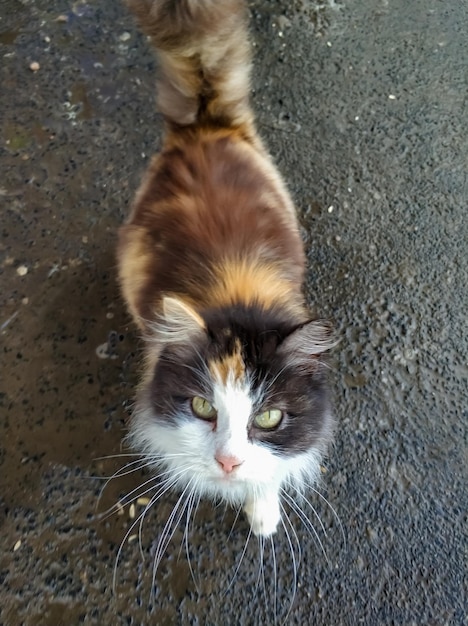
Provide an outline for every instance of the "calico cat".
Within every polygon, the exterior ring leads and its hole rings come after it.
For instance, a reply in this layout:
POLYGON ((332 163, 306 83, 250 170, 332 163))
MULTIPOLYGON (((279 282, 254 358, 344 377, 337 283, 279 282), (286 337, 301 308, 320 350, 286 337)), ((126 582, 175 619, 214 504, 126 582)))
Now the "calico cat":
POLYGON ((243 0, 128 0, 129 6, 156 49, 159 71, 157 99, 166 127, 162 150, 152 161, 127 222, 120 230, 118 250, 119 275, 123 295, 145 341, 145 369, 130 427, 130 443, 154 466, 164 465, 166 483, 187 493, 242 505, 254 534, 266 537, 275 532, 281 517, 280 491, 316 481, 321 459, 333 427, 327 392, 324 355, 334 345, 329 323, 310 319, 302 292, 305 258, 293 204, 281 178, 256 131, 249 101, 250 54, 246 22, 247 10, 243 0))

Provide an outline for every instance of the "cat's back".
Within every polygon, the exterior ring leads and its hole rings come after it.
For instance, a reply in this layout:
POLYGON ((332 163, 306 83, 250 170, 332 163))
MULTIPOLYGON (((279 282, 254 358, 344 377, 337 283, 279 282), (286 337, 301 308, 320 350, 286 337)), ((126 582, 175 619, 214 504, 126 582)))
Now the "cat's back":
POLYGON ((150 230, 159 230, 166 219, 184 214, 184 221, 178 225, 179 230, 185 227, 209 248, 220 244, 224 247, 235 238, 236 249, 246 240, 249 232, 255 231, 259 242, 276 228, 280 229, 282 236, 289 231, 297 235, 297 223, 294 208, 281 180, 259 140, 244 133, 242 129, 216 131, 195 128, 179 130, 168 135, 161 153, 154 158, 139 192, 129 222, 143 225, 150 230), (199 232, 192 231, 198 226, 199 232))
MULTIPOLYGON (((274 268, 283 276, 299 282, 303 278, 304 256, 293 207, 281 180, 259 140, 240 129, 235 130, 188 128, 169 133, 162 151, 153 160, 138 194, 129 220, 121 232, 121 249, 128 257, 125 266, 134 268, 131 275, 152 275, 147 287, 155 292, 186 293, 191 289, 196 299, 200 299, 200 286, 206 289, 227 266, 274 268)), ((245 281, 258 282, 258 278, 245 276, 245 281)))

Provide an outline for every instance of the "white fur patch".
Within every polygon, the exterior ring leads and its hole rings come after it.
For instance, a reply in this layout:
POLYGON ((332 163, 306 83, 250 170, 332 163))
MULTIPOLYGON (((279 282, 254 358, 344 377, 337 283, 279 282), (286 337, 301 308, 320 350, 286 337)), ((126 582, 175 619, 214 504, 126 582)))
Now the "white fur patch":
POLYGON ((248 423, 252 413, 253 405, 248 386, 229 377, 227 383, 223 385, 219 380, 214 387, 214 405, 218 412, 216 432, 214 434, 216 442, 216 453, 226 456, 234 456, 242 462, 247 460, 249 452, 248 448, 249 444, 247 436, 248 423))
POLYGON ((275 453, 271 448, 248 438, 248 426, 254 407, 254 399, 248 383, 230 379, 224 384, 218 380, 214 386, 213 403, 218 412, 217 425, 196 418, 190 419, 186 418, 175 424, 168 422, 166 418, 156 416, 146 400, 146 393, 141 394, 132 422, 130 436, 131 444, 138 449, 157 466, 163 464, 169 472, 169 479, 174 487, 184 488, 190 483, 200 495, 223 500, 236 505, 242 504, 255 534, 267 536, 275 531, 280 518, 279 493, 281 487, 287 488, 289 484, 302 491, 305 482, 314 484, 320 474, 320 449, 312 449, 307 452, 293 456, 283 456, 275 453), (216 459, 217 454, 236 457, 242 463, 230 473, 225 473, 216 459))

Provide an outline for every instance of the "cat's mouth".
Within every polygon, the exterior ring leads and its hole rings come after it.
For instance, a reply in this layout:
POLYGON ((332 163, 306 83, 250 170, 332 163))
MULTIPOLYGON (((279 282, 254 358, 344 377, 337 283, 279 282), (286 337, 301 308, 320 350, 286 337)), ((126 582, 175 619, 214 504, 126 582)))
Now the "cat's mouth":
POLYGON ((226 473, 227 472, 220 473, 216 473, 213 477, 216 482, 225 486, 238 486, 244 482, 242 478, 240 478, 236 472, 232 472, 226 473))
POLYGON ((219 482, 223 484, 235 484, 240 482, 238 478, 239 477, 234 476, 231 474, 216 474, 215 479, 219 482))

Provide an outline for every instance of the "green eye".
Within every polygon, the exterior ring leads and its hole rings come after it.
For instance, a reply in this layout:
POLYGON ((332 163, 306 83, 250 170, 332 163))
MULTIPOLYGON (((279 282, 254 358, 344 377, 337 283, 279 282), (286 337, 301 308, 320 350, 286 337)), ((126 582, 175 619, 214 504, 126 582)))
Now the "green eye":
POLYGON ((278 426, 281 421, 283 417, 282 411, 278 409, 272 409, 263 412, 255 416, 254 421, 255 425, 260 428, 265 429, 270 429, 278 426))
POLYGON ((202 419, 207 420, 212 420, 216 418, 217 412, 210 402, 203 398, 198 396, 194 396, 191 401, 191 406, 193 411, 196 416, 202 419))

